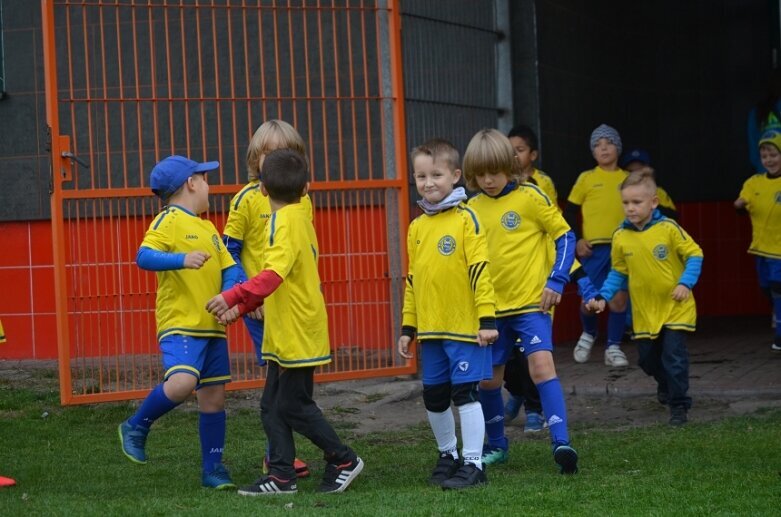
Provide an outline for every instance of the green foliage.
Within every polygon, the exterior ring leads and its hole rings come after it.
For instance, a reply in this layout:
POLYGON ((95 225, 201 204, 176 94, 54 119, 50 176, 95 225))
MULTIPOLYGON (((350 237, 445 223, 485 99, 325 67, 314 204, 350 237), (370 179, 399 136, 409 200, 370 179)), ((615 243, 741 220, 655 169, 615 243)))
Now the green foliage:
MULTIPOLYGON (((324 464, 315 446, 298 436, 298 456, 308 461, 314 476, 300 481, 298 495, 250 498, 201 488, 196 412, 179 408, 156 423, 147 443, 149 462, 145 467, 128 462, 118 448, 117 425, 133 411, 129 403, 60 408, 56 393, 19 390, 0 385, 0 474, 16 478, 18 486, 0 490, 0 515, 181 515, 193 513, 219 515, 330 514, 366 515, 507 515, 513 513, 539 515, 682 515, 772 514, 777 512, 781 450, 778 444, 781 411, 772 411, 745 418, 733 418, 714 424, 692 424, 680 429, 656 426, 625 431, 578 430, 573 441, 581 456, 581 473, 568 477, 558 475, 546 440, 522 440, 513 444, 509 463, 488 470, 489 486, 461 492, 444 492, 425 483, 437 456, 430 431, 426 426, 359 437, 343 426, 337 426, 344 439, 356 449, 367 464, 363 474, 345 494, 321 495, 315 491, 324 464)), ((260 472, 264 438, 256 410, 230 410, 226 462, 238 484, 250 483, 260 472)), ((330 416, 338 424, 338 413, 330 416)))

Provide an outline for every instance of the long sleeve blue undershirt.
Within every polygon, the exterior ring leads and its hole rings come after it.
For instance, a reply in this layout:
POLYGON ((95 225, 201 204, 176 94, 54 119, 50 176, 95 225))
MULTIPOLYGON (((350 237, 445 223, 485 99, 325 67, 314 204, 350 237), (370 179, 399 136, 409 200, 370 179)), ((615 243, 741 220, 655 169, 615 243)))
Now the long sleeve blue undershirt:
MULTIPOLYGON (((165 271, 183 269, 186 255, 185 253, 163 252, 142 245, 137 253, 136 262, 141 269, 152 271, 165 271)), ((245 276, 243 270, 237 263, 222 270, 221 290, 227 289, 241 281, 241 276, 245 276)))
POLYGON ((545 286, 560 294, 563 292, 565 284, 569 281, 569 272, 574 261, 575 241, 575 237, 574 232, 570 230, 560 237, 555 241, 556 255, 554 265, 545 286))

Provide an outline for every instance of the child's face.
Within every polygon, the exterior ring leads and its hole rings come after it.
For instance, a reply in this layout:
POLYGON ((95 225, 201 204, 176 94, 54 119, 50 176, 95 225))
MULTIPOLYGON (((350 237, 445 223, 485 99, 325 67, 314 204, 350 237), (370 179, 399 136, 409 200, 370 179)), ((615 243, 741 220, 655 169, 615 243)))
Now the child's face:
POLYGON ((455 185, 459 180, 462 172, 458 169, 452 171, 442 160, 436 161, 430 156, 424 155, 418 155, 413 162, 414 177, 418 193, 424 199, 430 203, 435 204, 446 198, 453 190, 455 185))
POLYGON ((536 150, 532 150, 524 139, 518 136, 508 137, 514 150, 516 158, 519 162, 522 170, 527 171, 533 167, 533 163, 537 158, 538 154, 536 150))
POLYGON ((209 210, 209 186, 206 173, 197 173, 199 174, 194 174, 187 180, 191 183, 194 196, 196 213, 199 214, 209 210))
POLYGON ((768 172, 771 176, 778 176, 781 172, 781 151, 772 144, 763 144, 760 149, 760 156, 762 165, 768 172))
POLYGON ((618 159, 618 152, 617 147, 606 138, 600 138, 592 151, 593 156, 599 166, 614 166, 618 159))
POLYGON ((648 185, 644 184, 626 186, 621 192, 623 207, 626 218, 637 227, 641 228, 650 221, 653 212, 658 205, 658 198, 648 185))
POLYGON ((506 174, 499 172, 501 173, 493 173, 481 175, 476 177, 477 183, 481 190, 490 196, 494 197, 500 194, 505 187, 509 183, 509 179, 506 174))

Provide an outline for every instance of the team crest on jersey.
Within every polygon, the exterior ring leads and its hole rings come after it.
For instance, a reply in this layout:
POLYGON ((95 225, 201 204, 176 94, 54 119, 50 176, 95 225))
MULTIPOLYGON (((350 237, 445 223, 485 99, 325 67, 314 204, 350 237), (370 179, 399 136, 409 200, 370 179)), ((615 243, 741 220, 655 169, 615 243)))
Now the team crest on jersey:
POLYGON ((437 246, 439 251, 442 255, 448 256, 454 253, 456 248, 456 241, 452 236, 446 235, 440 239, 437 246))
POLYGON ((215 234, 213 234, 212 239, 213 244, 218 252, 219 250, 220 252, 220 241, 217 235, 215 234))
POLYGON ((510 211, 503 214, 501 218, 501 223, 504 228, 511 231, 517 229, 521 222, 521 217, 516 211, 510 211))
POLYGON ((653 256, 659 260, 666 260, 668 253, 668 247, 662 244, 658 244, 660 245, 655 246, 653 250, 653 256))
POLYGON ((458 363, 458 369, 463 372, 464 372, 468 371, 469 367, 469 362, 466 361, 462 361, 458 363))

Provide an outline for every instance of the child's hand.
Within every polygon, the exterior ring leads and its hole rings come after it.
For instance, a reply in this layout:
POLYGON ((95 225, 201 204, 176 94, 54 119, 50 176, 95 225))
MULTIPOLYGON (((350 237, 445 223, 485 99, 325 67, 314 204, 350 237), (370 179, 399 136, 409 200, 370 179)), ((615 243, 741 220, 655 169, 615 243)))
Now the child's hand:
POLYGON ((687 299, 690 295, 690 289, 682 284, 678 284, 672 293, 672 298, 676 301, 683 301, 687 299))
POLYGON ((543 289, 541 301, 541 308, 543 312, 547 312, 555 306, 559 304, 561 300, 561 294, 547 287, 543 289))
POLYGON ((412 338, 408 336, 401 336, 398 341, 397 346, 398 351, 401 356, 407 359, 413 358, 413 354, 409 353, 409 348, 412 338))
POLYGON ((592 314, 596 313, 597 314, 603 312, 606 306, 605 300, 599 300, 592 298, 585 303, 584 307, 587 312, 592 314))
POLYGON ((576 242, 576 252, 577 256, 582 258, 586 257, 590 257, 592 254, 592 246, 590 242, 582 238, 576 242))
POLYGON ((264 318, 264 306, 261 305, 261 306, 254 310, 247 313, 247 316, 251 319, 259 321, 262 321, 264 318))
POLYGON ((482 329, 478 331, 477 340, 479 347, 484 347, 494 343, 498 338, 498 331, 495 329, 490 330, 482 329))
POLYGON ((206 252, 200 251, 193 251, 186 254, 184 262, 184 268, 191 269, 200 269, 211 256, 206 252))
POLYGON ((237 321, 240 317, 240 312, 238 306, 234 306, 223 313, 218 318, 218 320, 221 324, 226 326, 237 321))
POLYGON ((745 199, 739 197, 739 198, 734 201, 734 207, 739 210, 744 209, 747 207, 748 203, 745 199))
POLYGON ((207 302, 206 306, 206 310, 213 315, 219 320, 223 314, 227 312, 230 308, 221 293, 214 297, 207 302))

